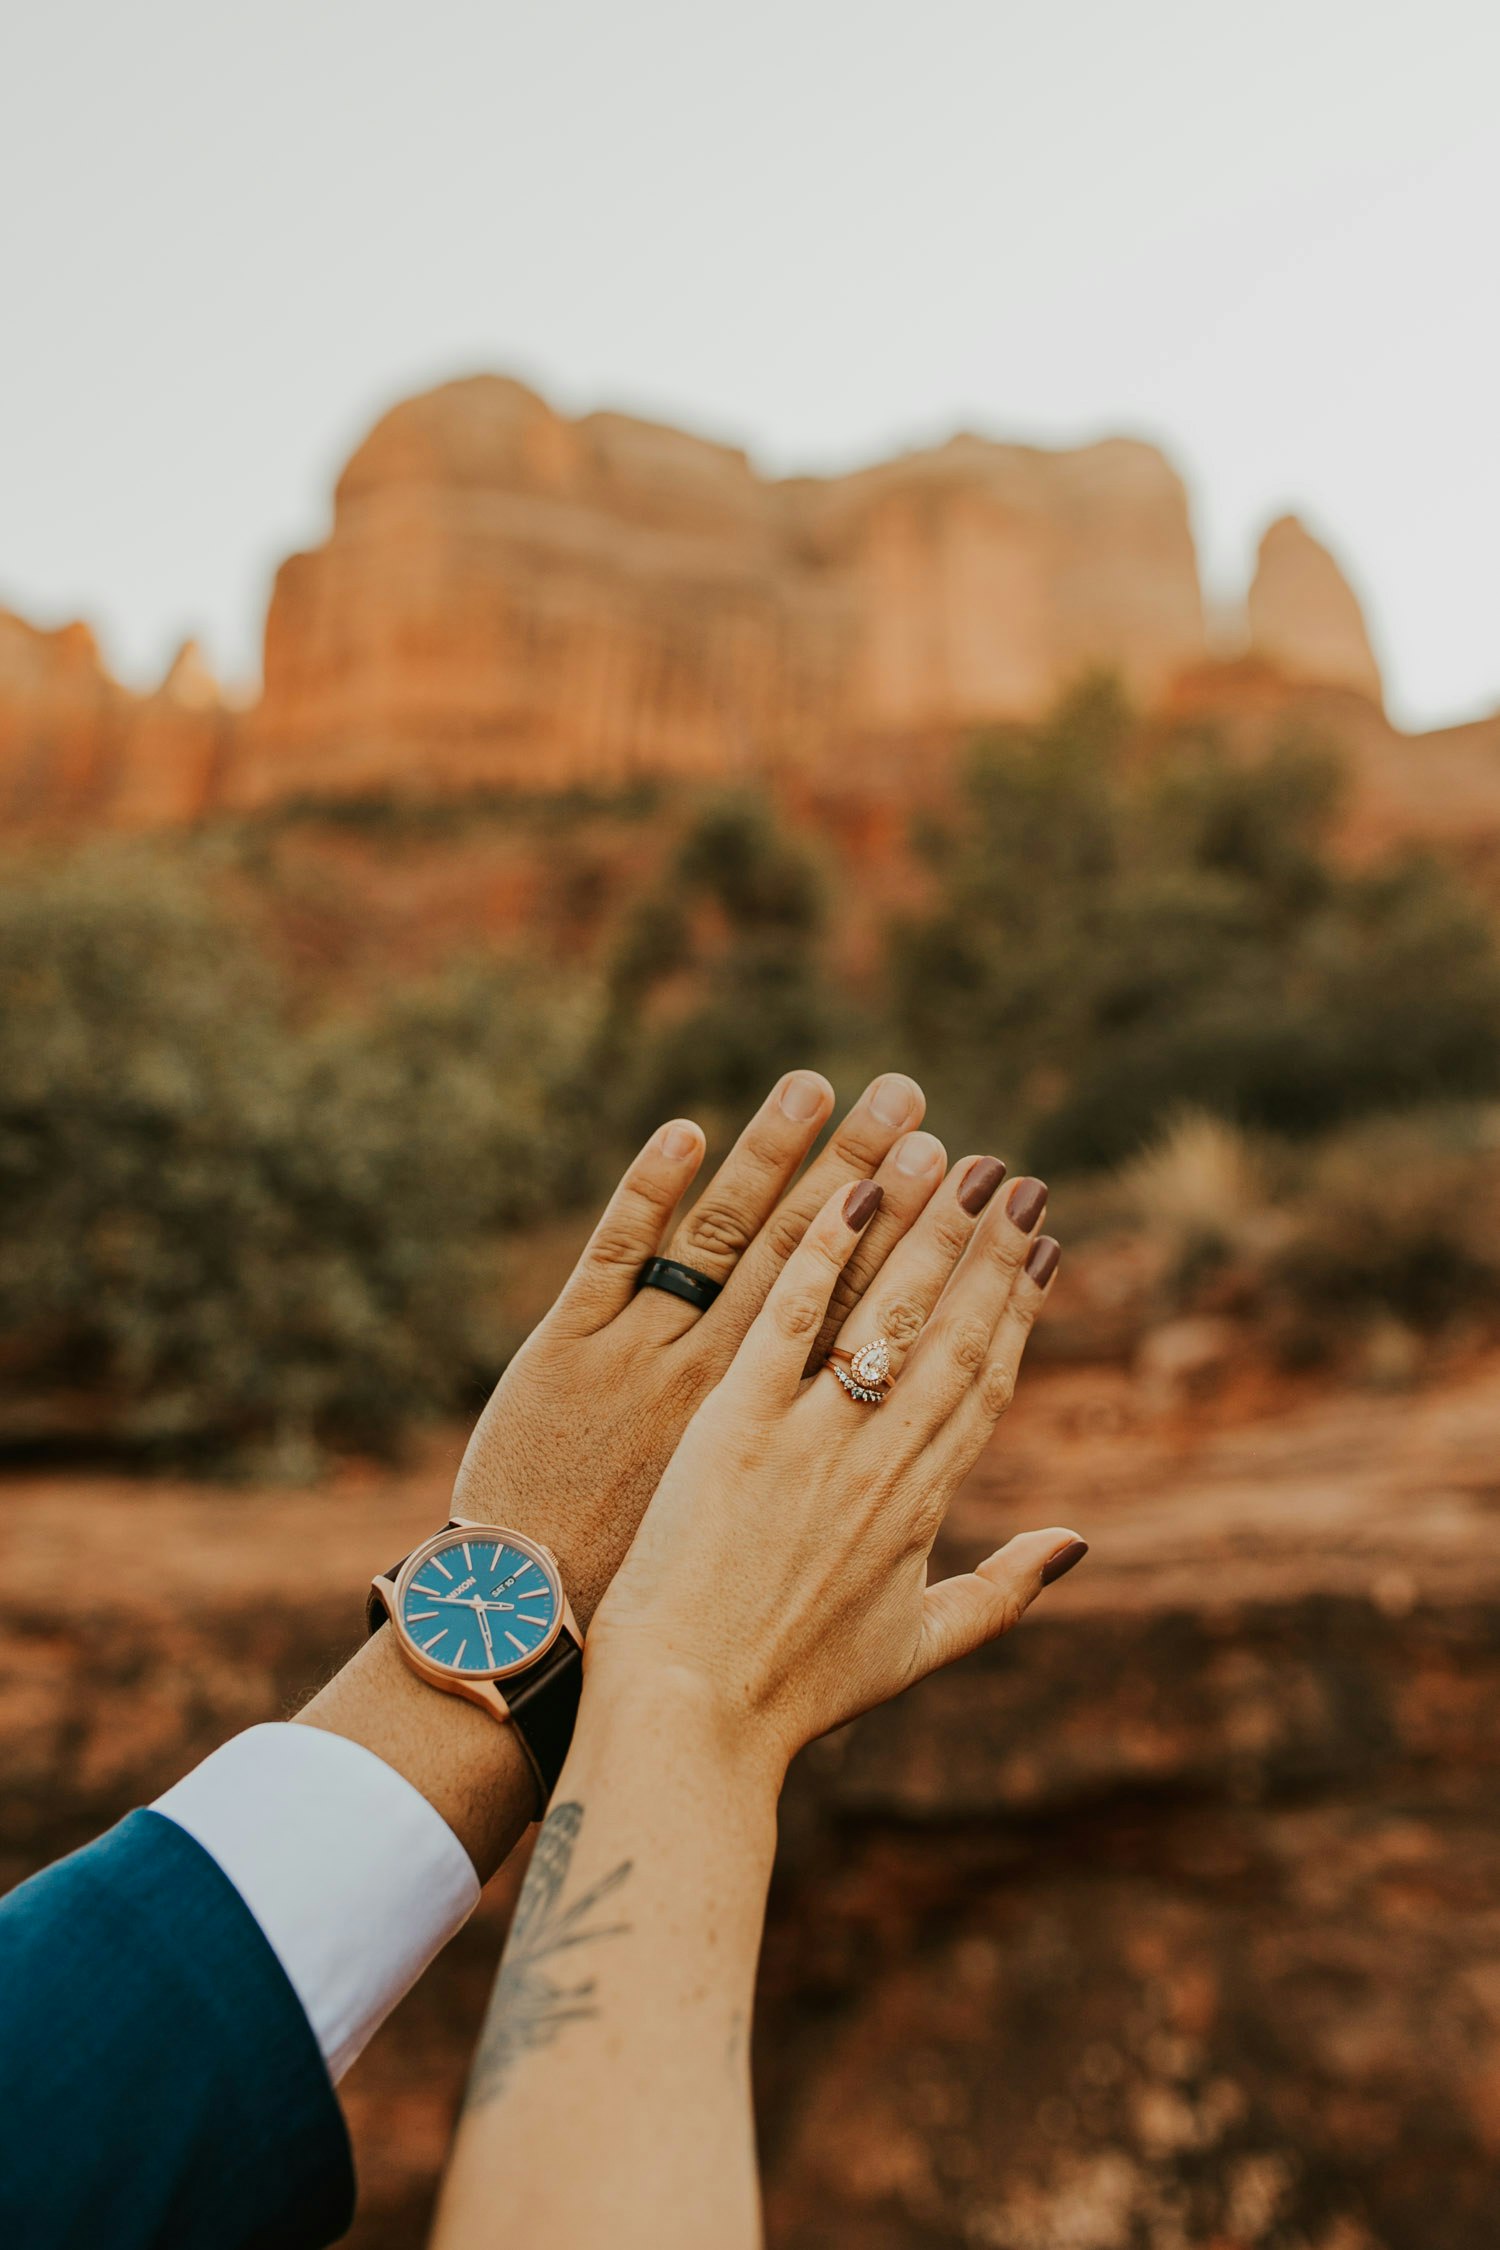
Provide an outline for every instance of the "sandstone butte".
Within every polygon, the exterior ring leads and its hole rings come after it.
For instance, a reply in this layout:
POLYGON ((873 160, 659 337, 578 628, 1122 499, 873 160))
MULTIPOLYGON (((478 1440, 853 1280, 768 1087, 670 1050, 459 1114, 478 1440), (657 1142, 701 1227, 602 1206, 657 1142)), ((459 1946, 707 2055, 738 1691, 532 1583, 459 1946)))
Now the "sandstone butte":
POLYGON ((1266 532, 1232 663, 1209 638, 1184 485, 1159 450, 1124 438, 1056 452, 967 436, 841 477, 767 480, 734 448, 609 412, 569 421, 516 381, 485 374, 400 403, 376 425, 339 477, 329 537, 280 566, 266 624, 263 695, 251 708, 230 708, 189 648, 154 695, 132 695, 110 677, 85 626, 46 632, 0 614, 0 822, 135 828, 308 799, 612 786, 640 776, 830 778, 866 771, 900 795, 938 750, 988 723, 1035 718, 1084 670, 1112 668, 1145 712, 1277 712, 1300 698, 1353 746, 1373 794, 1375 828, 1500 828, 1495 722, 1412 741, 1384 720, 1380 676, 1356 598, 1331 555, 1290 517, 1266 532))

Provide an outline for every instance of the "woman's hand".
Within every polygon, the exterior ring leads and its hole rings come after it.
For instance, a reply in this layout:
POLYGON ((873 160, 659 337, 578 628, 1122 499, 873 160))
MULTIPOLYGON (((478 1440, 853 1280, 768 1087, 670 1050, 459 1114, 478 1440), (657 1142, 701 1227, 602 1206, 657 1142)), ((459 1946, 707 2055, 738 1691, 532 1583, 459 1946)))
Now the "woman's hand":
POLYGON ((1025 1341, 1057 1267, 1058 1244, 1035 1234, 1046 1201, 1042 1183, 1022 1178, 972 1226, 961 1200, 983 1158, 959 1168, 884 1264, 876 1286, 839 1338, 851 1350, 883 1333, 891 1339, 895 1385, 879 1407, 856 1403, 829 1370, 805 1376, 807 1352, 882 1200, 874 1183, 850 1182, 829 1199, 784 1268, 722 1382, 697 1412, 651 1503, 634 1546, 594 1621, 586 1657, 589 1689, 626 1697, 683 1696, 779 1773, 800 1746, 1011 1627, 1042 1588, 1087 1551, 1069 1529, 1026 1532, 970 1574, 927 1585, 928 1556, 954 1494, 1010 1402, 1025 1341))
POLYGON ((1039 1181, 1019 1180, 1001 1202, 998 1163, 980 1157, 960 1165, 893 1249, 844 1329, 847 1347, 890 1338, 897 1379, 884 1404, 858 1404, 830 1372, 804 1373, 834 1297, 884 1214, 877 1182, 842 1183, 793 1251, 722 1381, 694 1416, 592 1625, 577 1733, 529 1870, 475 2063, 438 2216, 435 2250, 482 2250, 496 2239, 496 2210, 524 2207, 551 2238, 573 2244, 606 2238, 620 2250, 760 2250, 747 2031, 784 1766, 801 1744, 1008 1628, 1044 1584, 1085 1551, 1069 1530, 1025 1533, 972 1575, 927 1586, 928 1551, 954 1492, 1009 1401, 1022 1348, 1057 1263, 1057 1244, 1035 1235, 1046 1197, 1039 1181))
POLYGON ((833 1090, 820 1075, 799 1070, 780 1081, 701 1196, 663 1243, 674 1213, 703 1160, 704 1138, 698 1125, 679 1119, 660 1128, 628 1169, 558 1301, 508 1368, 475 1428, 456 1481, 454 1513, 527 1531, 553 1549, 577 1615, 587 1625, 692 1414, 722 1374, 791 1250, 835 1183, 851 1174, 875 1175, 883 1190, 881 1214, 840 1276, 846 1310, 941 1183, 946 1156, 939 1141, 919 1131, 924 1096, 912 1080, 893 1073, 874 1080, 802 1179, 793 1179, 834 1106, 833 1090), (725 1285, 707 1313, 656 1289, 636 1292, 641 1267, 660 1252, 725 1285))

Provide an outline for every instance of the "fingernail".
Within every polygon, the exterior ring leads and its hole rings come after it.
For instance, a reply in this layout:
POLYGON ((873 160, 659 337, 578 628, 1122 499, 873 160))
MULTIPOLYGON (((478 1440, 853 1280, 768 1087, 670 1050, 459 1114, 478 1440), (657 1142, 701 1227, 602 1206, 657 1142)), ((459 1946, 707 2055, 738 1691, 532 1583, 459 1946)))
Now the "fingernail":
POLYGON ((941 1143, 932 1135, 925 1132, 915 1132, 906 1137, 899 1145, 895 1157, 895 1168, 906 1176, 919 1177, 930 1173, 944 1162, 945 1152, 941 1143))
POLYGON ((1032 1245, 1025 1258, 1025 1270, 1038 1287, 1046 1287, 1056 1270, 1060 1259, 1060 1244, 1049 1236, 1039 1236, 1032 1245))
POLYGON ((873 1114, 883 1123, 890 1126, 898 1126, 910 1115, 915 1105, 915 1090, 911 1081, 899 1076, 881 1077, 871 1092, 870 1103, 873 1114))
POLYGON ((1079 1563, 1089 1551, 1088 1542, 1075 1538, 1051 1557, 1044 1566, 1041 1575, 1042 1586, 1050 1586, 1079 1563))
POLYGON ((860 1231, 873 1217, 883 1201, 883 1189, 873 1181, 860 1181, 851 1188, 844 1201, 843 1214, 847 1225, 854 1231, 860 1231))
POLYGON ((1006 1175, 1007 1167, 1002 1161, 990 1156, 984 1156, 975 1160, 968 1169, 957 1193, 957 1200, 961 1208, 970 1215, 976 1215, 983 1210, 1006 1175))
POLYGON ((791 1076, 783 1087, 779 1099, 779 1106, 788 1118, 797 1122, 806 1122, 813 1118, 825 1101, 827 1090, 824 1081, 810 1073, 800 1072, 791 1076))
POLYGON ((1044 1183, 1037 1179, 1023 1176, 1012 1185, 1007 1201, 1007 1212, 1014 1224, 1024 1233, 1029 1233, 1038 1223, 1046 1206, 1048 1192, 1044 1183))
POLYGON ((675 1121, 662 1128, 658 1138, 658 1144, 663 1154, 669 1159, 681 1161, 696 1150, 701 1138, 696 1127, 684 1121, 675 1121))

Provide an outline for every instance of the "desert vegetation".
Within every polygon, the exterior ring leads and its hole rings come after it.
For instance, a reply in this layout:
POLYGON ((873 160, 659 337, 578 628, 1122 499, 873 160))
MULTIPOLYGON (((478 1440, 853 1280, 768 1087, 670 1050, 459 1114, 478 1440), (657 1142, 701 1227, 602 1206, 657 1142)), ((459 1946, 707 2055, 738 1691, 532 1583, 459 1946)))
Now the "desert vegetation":
MULTIPOLYGON (((538 827, 553 923, 359 985, 311 969, 278 929, 266 834, 32 855, 8 867, 0 907, 0 1442, 297 1468, 327 1445, 392 1446, 421 1418, 459 1410, 491 1376, 518 1333, 509 1284, 536 1229, 588 1206, 625 1150, 666 1113, 697 1113, 718 1140, 781 1067, 810 1060, 852 1093, 866 1069, 891 1061, 921 1074, 949 1147, 992 1146, 1047 1173, 1078 1252, 1135 1244, 1125 1333, 1197 1310, 1238 1321, 1289 1366, 1349 1351, 1397 1369, 1427 1340, 1481 1329, 1500 1309, 1500 948, 1490 908, 1439 860, 1404 853, 1353 868, 1338 853, 1338 763, 1293 744, 1246 764, 1203 739, 1147 744, 1111 685, 1090 682, 1040 725, 975 745, 946 813, 920 837, 921 903, 875 919, 833 841, 789 824, 765 795, 684 797, 629 809, 641 838, 606 877, 555 823, 538 827)), ((398 861, 407 839, 399 810, 373 806, 362 830, 398 861)), ((1118 1320, 1073 1324, 1074 1349, 1124 1349, 1118 1320)))

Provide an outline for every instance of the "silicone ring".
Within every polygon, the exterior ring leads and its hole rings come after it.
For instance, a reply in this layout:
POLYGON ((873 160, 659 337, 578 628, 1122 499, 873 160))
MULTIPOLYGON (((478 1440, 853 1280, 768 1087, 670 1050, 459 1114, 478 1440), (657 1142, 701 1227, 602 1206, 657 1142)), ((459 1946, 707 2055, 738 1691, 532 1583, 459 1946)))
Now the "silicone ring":
POLYGON ((723 1285, 694 1269, 671 1259, 656 1257, 646 1263, 637 1284, 637 1289, 654 1288, 679 1298, 705 1312, 720 1294, 723 1285))

